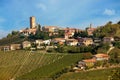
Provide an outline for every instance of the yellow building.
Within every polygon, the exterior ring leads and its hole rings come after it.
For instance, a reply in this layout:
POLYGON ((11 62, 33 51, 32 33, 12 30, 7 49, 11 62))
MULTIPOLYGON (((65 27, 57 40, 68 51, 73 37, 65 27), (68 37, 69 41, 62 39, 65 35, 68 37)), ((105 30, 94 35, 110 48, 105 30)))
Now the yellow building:
POLYGON ((85 38, 84 37, 83 42, 86 46, 93 44, 93 42, 92 38, 85 38))
POLYGON ((53 33, 58 32, 59 28, 56 26, 44 26, 43 29, 43 31, 48 32, 52 32, 53 33))

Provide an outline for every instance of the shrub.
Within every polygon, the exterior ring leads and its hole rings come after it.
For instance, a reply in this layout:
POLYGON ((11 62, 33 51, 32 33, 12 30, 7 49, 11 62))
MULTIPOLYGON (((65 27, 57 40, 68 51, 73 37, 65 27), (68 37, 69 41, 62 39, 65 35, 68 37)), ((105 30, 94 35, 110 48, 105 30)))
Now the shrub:
POLYGON ((120 49, 120 41, 115 41, 117 42, 113 42, 113 46, 114 46, 120 49))
POLYGON ((92 49, 91 46, 57 46, 59 47, 55 50, 58 52, 63 53, 78 53, 91 52, 92 49))
POLYGON ((54 52, 54 48, 50 48, 46 50, 48 51, 46 52, 54 52))
POLYGON ((111 73, 112 73, 108 78, 108 80, 120 80, 120 70, 112 70, 111 73))

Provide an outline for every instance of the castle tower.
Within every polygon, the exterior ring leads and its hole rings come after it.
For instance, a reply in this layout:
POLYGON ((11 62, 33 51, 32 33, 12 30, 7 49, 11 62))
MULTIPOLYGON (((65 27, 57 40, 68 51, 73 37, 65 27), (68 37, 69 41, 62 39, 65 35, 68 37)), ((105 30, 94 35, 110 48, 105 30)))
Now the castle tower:
POLYGON ((33 16, 31 17, 30 18, 30 27, 31 29, 36 27, 35 17, 33 16))

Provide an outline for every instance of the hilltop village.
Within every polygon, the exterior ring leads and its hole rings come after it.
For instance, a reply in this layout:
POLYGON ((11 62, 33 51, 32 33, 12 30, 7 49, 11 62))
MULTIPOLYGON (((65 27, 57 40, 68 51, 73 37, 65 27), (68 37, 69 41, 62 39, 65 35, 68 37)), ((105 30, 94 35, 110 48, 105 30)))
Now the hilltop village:
MULTIPOLYGON (((8 33, 7 38, 9 38, 12 40, 4 41, 4 37, 2 41, 1 39, 0 46, 0 50, 7 51, 12 50, 29 49, 33 50, 31 49, 37 50, 44 49, 50 51, 52 51, 52 48, 57 48, 63 46, 82 46, 86 47, 93 46, 98 46, 105 43, 109 43, 110 46, 114 45, 113 44, 112 42, 120 40, 118 36, 114 36, 112 30, 114 30, 114 27, 113 29, 109 28, 111 29, 111 33, 106 30, 106 34, 105 32, 102 32, 102 28, 104 28, 104 26, 102 27, 98 27, 96 28, 92 27, 92 24, 84 30, 79 29, 75 28, 68 27, 64 28, 56 26, 41 26, 41 25, 36 23, 36 20, 34 16, 31 17, 30 18, 30 27, 28 28, 22 29, 18 31, 12 31, 9 35, 8 33), (16 37, 14 39, 14 36, 17 36, 17 38, 19 37, 18 41, 16 41, 16 40, 12 42, 16 37), (10 38, 13 37, 13 39, 10 38), (111 34, 108 34, 109 33, 111 34)), ((107 22, 108 28, 111 24, 112 26, 112 22, 107 22)), ((98 53, 94 51, 92 51, 95 53, 98 53)), ((74 51, 77 52, 81 52, 79 51, 74 51)), ((64 52, 63 49, 62 51, 64 52)), ((86 50, 85 52, 87 52, 86 50)), ((84 53, 84 50, 83 51, 84 53)))
MULTIPOLYGON (((106 24, 103 26, 98 27, 94 28, 92 25, 92 24, 84 30, 79 29, 75 28, 68 27, 64 28, 56 26, 41 26, 41 25, 36 23, 36 20, 34 16, 30 17, 30 27, 28 28, 22 29, 18 31, 13 31, 4 38, 0 40, 0 51, 5 53, 15 51, 21 53, 21 51, 29 51, 28 55, 29 55, 25 60, 27 60, 27 58, 29 58, 30 54, 37 54, 38 50, 40 53, 47 54, 59 54, 65 56, 65 55, 70 56, 65 58, 65 59, 70 57, 71 55, 71 59, 73 59, 74 64, 70 63, 70 60, 69 63, 70 68, 59 68, 61 69, 60 72, 55 72, 53 78, 57 78, 64 73, 71 72, 77 72, 91 70, 102 69, 118 67, 120 66, 120 30, 120 22, 114 24, 113 25, 111 21, 106 24), (79 52, 81 56, 79 56, 78 58, 79 52), (74 58, 75 59, 75 63, 74 60, 74 58), (74 55, 75 54, 76 54, 78 55, 74 55)), ((57 60, 60 60, 64 57, 58 57, 57 60)), ((54 60, 51 62, 53 63, 56 61, 54 60)), ((21 68, 22 70, 24 63, 23 65, 21 64, 22 67, 21 68)), ((35 73, 37 77, 38 74, 35 73)), ((62 63, 65 65, 68 65, 66 64, 62 63)), ((37 64, 38 66, 40 65, 38 64, 37 64)))
MULTIPOLYGON (((64 28, 56 26, 41 26, 40 24, 36 24, 36 20, 34 16, 30 17, 30 28, 22 29, 18 31, 12 31, 12 34, 8 34, 7 38, 8 37, 10 37, 15 34, 19 34, 19 36, 24 37, 29 37, 29 40, 28 41, 24 41, 20 44, 16 44, 16 43, 3 46, 2 45, 0 49, 3 50, 7 51, 8 50, 17 50, 21 49, 30 48, 35 44, 37 49, 43 48, 42 47, 42 45, 53 46, 58 45, 62 45, 77 46, 86 45, 84 46, 92 45, 94 42, 92 38, 88 37, 85 36, 87 35, 92 36, 94 31, 97 29, 95 27, 94 29, 90 23, 90 27, 87 28, 87 32, 86 32, 83 30, 78 29, 74 28, 70 28, 68 27, 64 28), (84 37, 79 36, 79 34, 83 36, 84 37)), ((104 41, 107 42, 106 40, 111 41, 109 42, 113 41, 113 38, 111 37, 106 37, 105 36, 104 41)))

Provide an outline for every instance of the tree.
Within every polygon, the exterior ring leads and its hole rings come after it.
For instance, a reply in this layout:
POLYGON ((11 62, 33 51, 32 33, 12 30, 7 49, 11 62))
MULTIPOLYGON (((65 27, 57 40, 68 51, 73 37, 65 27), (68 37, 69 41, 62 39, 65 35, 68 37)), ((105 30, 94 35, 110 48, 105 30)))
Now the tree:
POLYGON ((116 48, 120 48, 120 41, 115 41, 114 43, 113 41, 113 46, 118 47, 116 48))
POLYGON ((49 34, 48 32, 43 32, 43 36, 42 34, 44 40, 50 39, 49 34))
POLYGON ((41 26, 42 25, 38 24, 36 34, 34 35, 30 35, 30 38, 37 39, 45 39, 43 40, 49 39, 49 33, 47 32, 41 31, 41 26))
POLYGON ((112 63, 120 63, 120 60, 118 56, 119 56, 117 52, 113 53, 112 54, 111 52, 109 61, 112 63))
POLYGON ((80 35, 79 34, 76 30, 73 36, 75 38, 76 38, 80 35))
POLYGON ((82 32, 78 32, 78 36, 81 37, 88 37, 87 31, 80 31, 82 32))
POLYGON ((102 43, 96 48, 98 48, 97 51, 99 53, 107 53, 107 52, 109 49, 110 48, 109 43, 102 43))
POLYGON ((120 25, 120 21, 119 21, 116 23, 120 25))
POLYGON ((106 24, 109 25, 113 24, 112 23, 112 21, 110 21, 106 24))
POLYGON ((18 34, 20 32, 16 31, 13 31, 7 35, 7 37, 11 37, 18 34))
POLYGON ((59 37, 64 37, 64 33, 66 33, 62 30, 59 30, 58 33, 59 37))
POLYGON ((41 26, 42 25, 38 24, 37 31, 40 32, 41 30, 41 26))
POLYGON ((7 36, 7 38, 12 36, 12 34, 10 32, 7 36))
POLYGON ((12 33, 10 34, 15 35, 19 33, 20 32, 16 31, 12 31, 12 33))
POLYGON ((97 49, 98 51, 99 46, 93 45, 91 47, 91 53, 94 54, 92 55, 97 54, 97 49))
POLYGON ((31 40, 35 40, 36 39, 34 34, 31 34, 27 37, 31 40))

